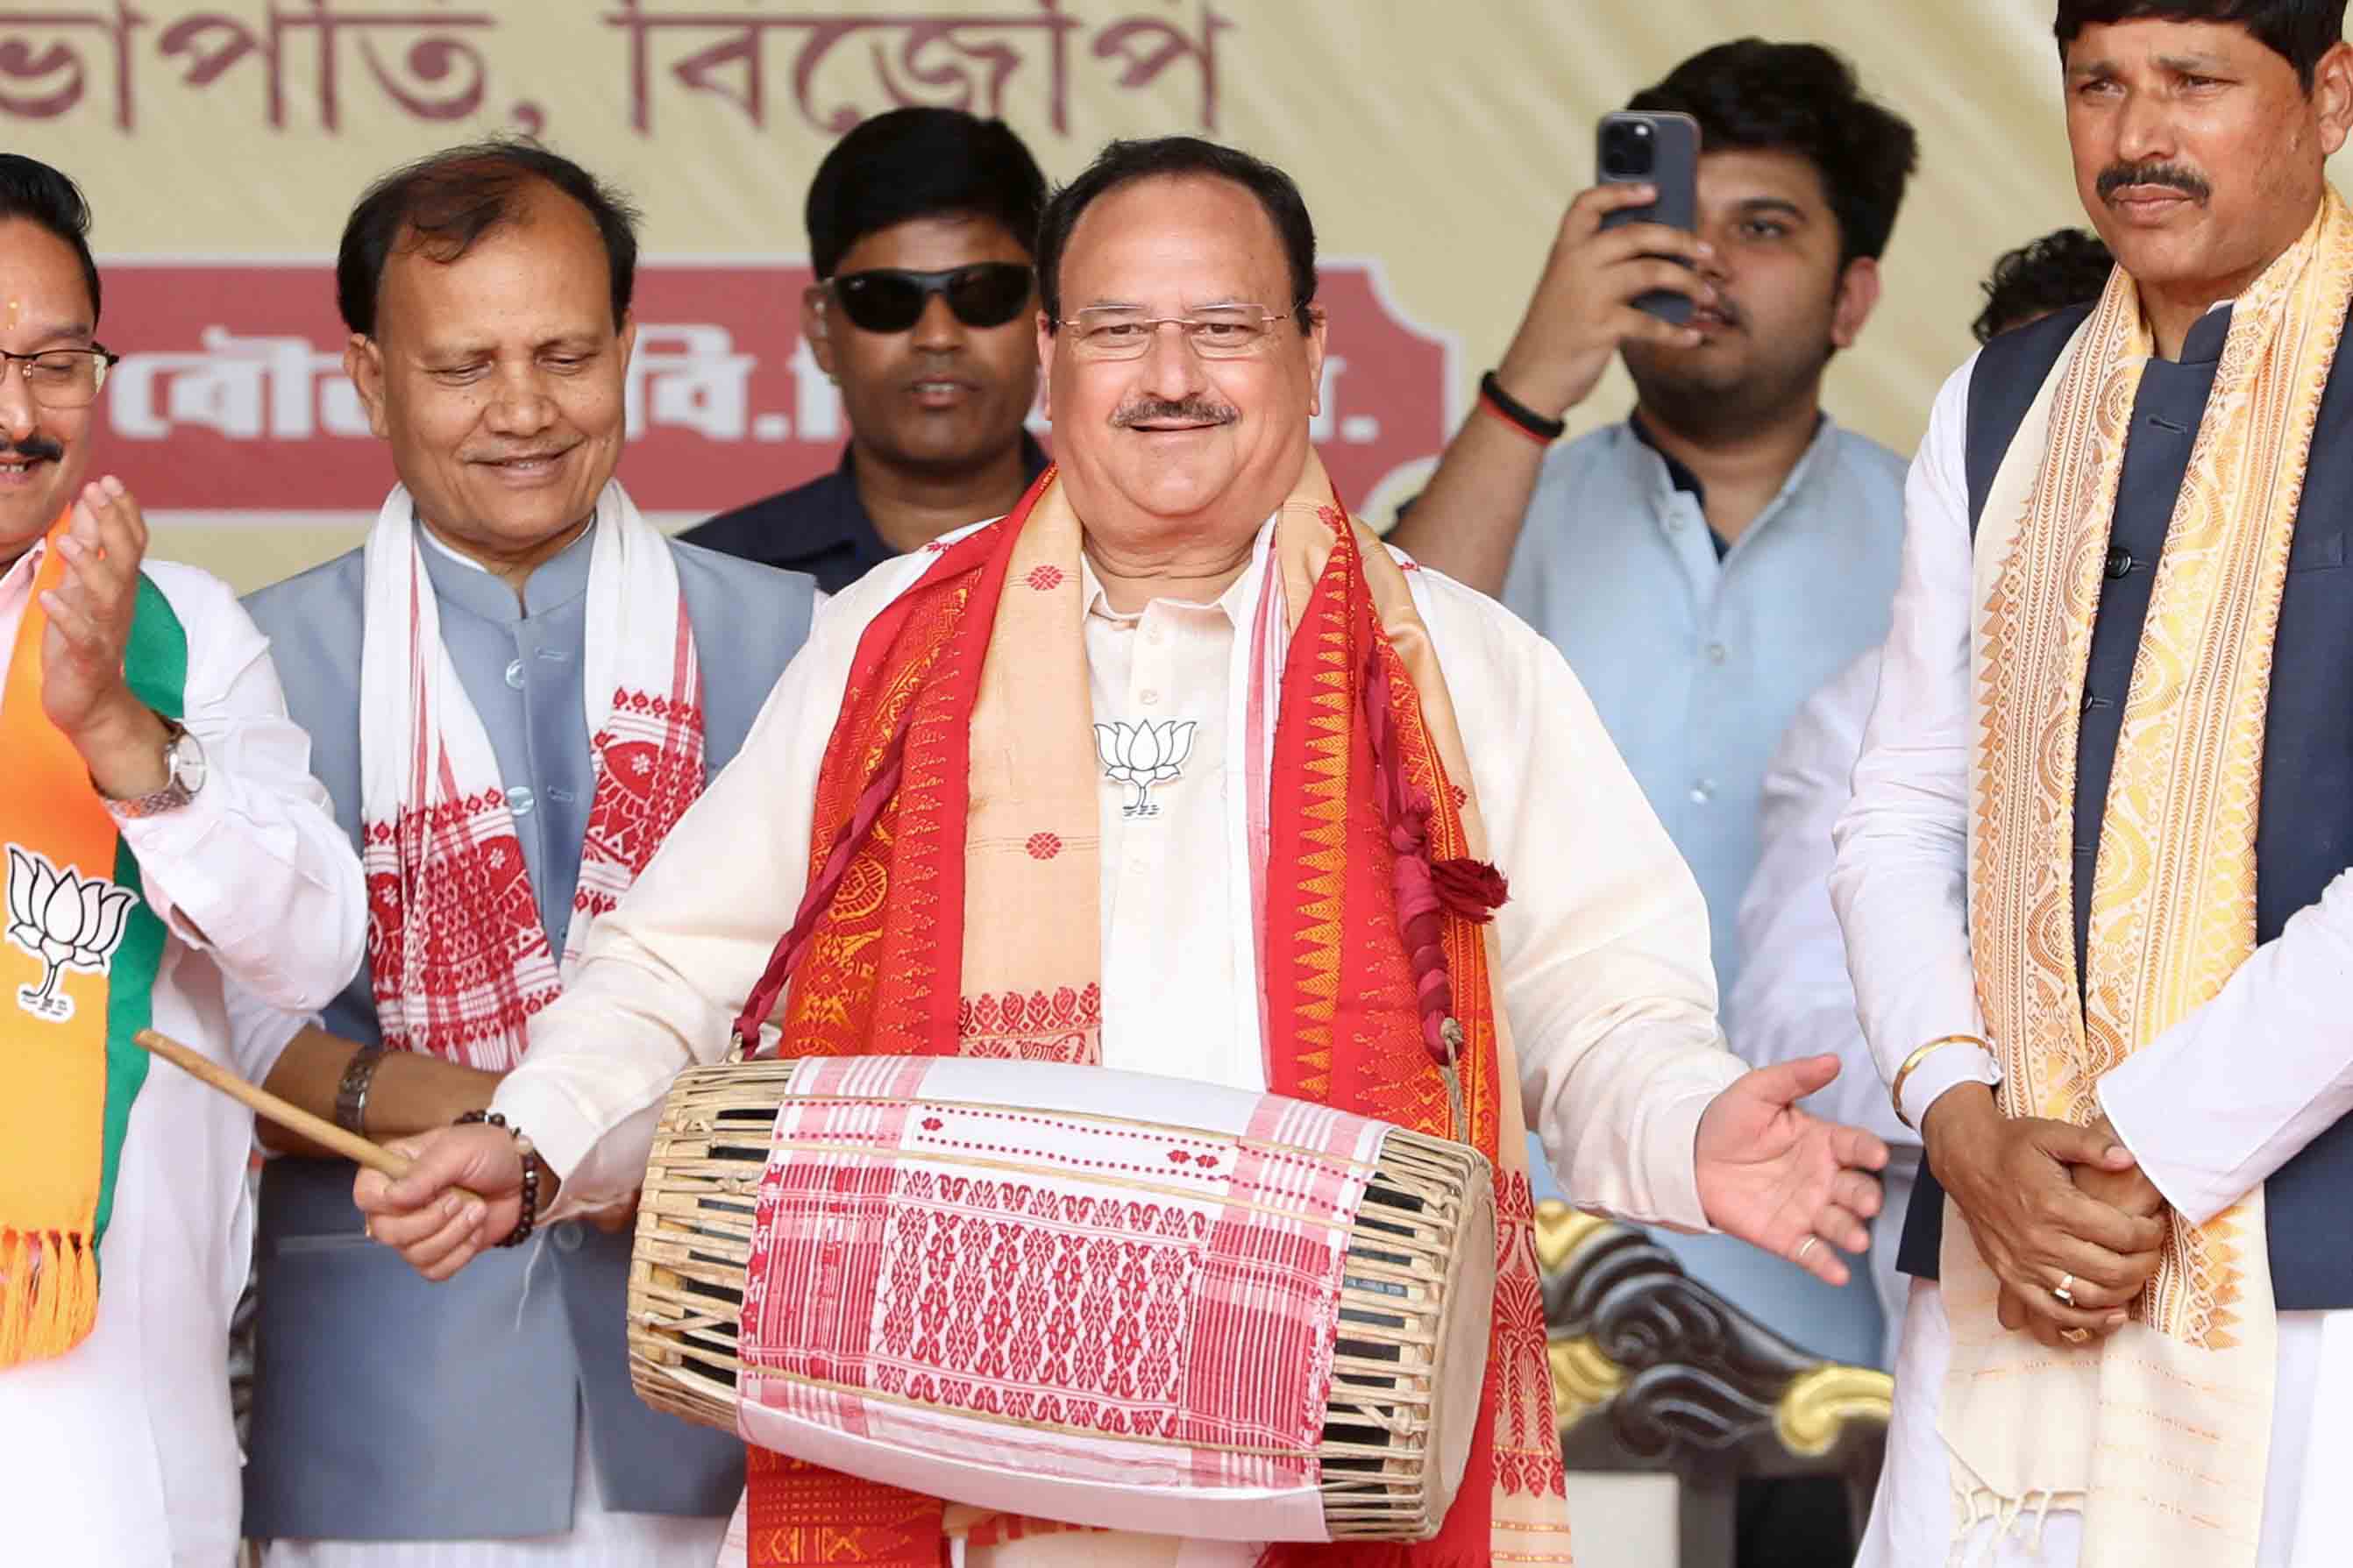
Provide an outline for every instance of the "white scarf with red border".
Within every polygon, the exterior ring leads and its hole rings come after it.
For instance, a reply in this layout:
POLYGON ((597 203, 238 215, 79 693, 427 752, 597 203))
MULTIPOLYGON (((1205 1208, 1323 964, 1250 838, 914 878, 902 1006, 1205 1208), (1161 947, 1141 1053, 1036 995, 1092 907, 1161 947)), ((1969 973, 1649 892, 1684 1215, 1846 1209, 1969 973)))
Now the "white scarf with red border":
POLYGON ((560 961, 552 953, 491 744, 441 641, 437 598, 424 565, 411 494, 396 485, 365 542, 360 736, 363 855, 369 896, 369 961, 384 1044, 500 1072, 522 1060, 529 1018, 554 999, 572 973, 591 922, 617 900, 704 785, 704 728, 696 647, 670 546, 613 481, 599 494, 593 527, 581 688, 593 754, 593 793, 573 908, 560 961))

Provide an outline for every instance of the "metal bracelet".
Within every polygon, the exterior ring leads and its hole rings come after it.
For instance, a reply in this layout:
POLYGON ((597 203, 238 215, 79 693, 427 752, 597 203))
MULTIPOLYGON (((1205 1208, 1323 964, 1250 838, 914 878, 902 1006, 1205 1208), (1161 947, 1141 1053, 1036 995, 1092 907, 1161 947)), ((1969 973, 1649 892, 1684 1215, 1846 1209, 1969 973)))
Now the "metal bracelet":
POLYGON ((333 1119, 337 1126, 356 1134, 365 1135, 364 1109, 375 1072, 386 1052, 380 1046, 364 1046, 356 1049, 347 1063, 337 1087, 333 1110, 333 1119))
POLYGON ((1942 1037, 1926 1043, 1912 1053, 1900 1067, 1891 1084, 1891 1099, 1896 1119, 1907 1128, 1917 1129, 1905 1111, 1901 1098, 1907 1080, 1915 1068, 1929 1056, 1946 1047, 1959 1044, 1974 1045, 1990 1054, 1992 1048, 1989 1042, 1980 1037, 1966 1034, 1955 1034, 1942 1037))

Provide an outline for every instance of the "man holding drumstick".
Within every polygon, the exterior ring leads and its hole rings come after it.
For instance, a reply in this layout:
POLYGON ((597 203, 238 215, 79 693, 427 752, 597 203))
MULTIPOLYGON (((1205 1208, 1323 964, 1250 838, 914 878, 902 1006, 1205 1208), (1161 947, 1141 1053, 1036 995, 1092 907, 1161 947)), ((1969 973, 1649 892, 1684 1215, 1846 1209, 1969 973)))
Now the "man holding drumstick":
POLYGON ((133 1037, 151 1025, 218 1060, 237 1057, 222 996, 225 977, 281 1008, 321 1005, 362 958, 364 900, 359 862, 332 823, 260 635, 225 584, 189 567, 152 562, 139 504, 112 475, 88 483, 91 410, 113 356, 97 339, 101 297, 83 195, 63 173, 26 157, 0 153, 0 835, 7 863, 7 918, 0 942, 0 1508, 10 1562, 51 1563, 225 1563, 238 1542, 237 1453, 228 1395, 228 1321, 245 1268, 244 1180, 252 1124, 248 1114, 189 1076, 152 1068, 133 1037))
MULTIPOLYGON (((531 1057, 492 1099, 505 1127, 455 1127, 411 1143, 419 1167, 398 1184, 364 1173, 356 1190, 378 1238, 442 1279, 519 1227, 608 1201, 639 1182, 658 1103, 681 1068, 717 1058, 780 933, 807 915, 815 937, 779 1016, 786 1054, 1048 1055, 1276 1092, 1472 1142, 1498 1170, 1499 1300, 1529 1300, 1536 1279, 1523 1125, 1532 1123, 1578 1203, 1645 1221, 1730 1231, 1841 1281, 1878 1202, 1879 1140, 1793 1109, 1837 1070, 1831 1057, 1746 1073, 1721 1046, 1701 898, 1556 652, 1492 602, 1392 554, 1346 517, 1308 443, 1324 341, 1306 206, 1282 172, 1229 148, 1173 138, 1116 144, 1051 202, 1040 233, 1039 342, 1061 458, 1010 516, 874 572, 829 608, 730 769, 595 934, 572 991, 536 1022, 531 1057), (1069 1018, 994 1008, 951 1038, 905 1026, 924 997, 1074 996, 1069 1018), (829 852, 860 799, 883 812, 844 864, 829 852), (1417 889, 1436 898, 1439 943, 1404 940, 1417 889), (459 1186, 481 1195, 451 1217, 438 1205, 459 1186), (1443 1019, 1421 1006, 1442 981, 1453 997, 1443 1019), (902 784, 871 770, 898 755, 902 784)), ((909 1494, 755 1454, 745 1533, 753 1565, 808 1562, 830 1542, 869 1562, 938 1562, 944 1539, 970 1568, 1069 1561, 1075 1543, 1050 1521, 1000 1521, 982 1535, 909 1494)), ((1542 1335, 1499 1310, 1478 1457, 1440 1537, 1397 1560, 1567 1562, 1568 1536, 1542 1335)), ((1263 1547, 1105 1532, 1078 1542, 1091 1563, 1250 1564, 1263 1547)), ((1274 1562, 1345 1561, 1347 1547, 1283 1546, 1274 1562)))

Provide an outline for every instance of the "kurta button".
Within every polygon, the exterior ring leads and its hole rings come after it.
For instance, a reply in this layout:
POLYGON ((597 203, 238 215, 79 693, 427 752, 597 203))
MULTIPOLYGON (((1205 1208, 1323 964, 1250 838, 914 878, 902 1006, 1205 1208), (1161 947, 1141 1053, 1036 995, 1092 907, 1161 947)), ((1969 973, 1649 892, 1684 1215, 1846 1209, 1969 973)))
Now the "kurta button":
POLYGON ((577 1252, 583 1244, 583 1234, 578 1223, 566 1221, 557 1226, 554 1230, 554 1245, 561 1250, 567 1253, 577 1252))
POLYGON ((1156 705, 1159 700, 1159 695, 1155 689, 1146 689, 1139 692, 1138 699, 1141 703, 1147 706, 1156 705))
POLYGON ((1716 781, 1711 778, 1702 778, 1694 784, 1690 791, 1690 798, 1694 804, 1706 805, 1712 801, 1717 790, 1716 781))
POLYGON ((1704 650, 1706 658, 1712 664, 1722 665, 1726 661, 1728 651, 1724 642, 1710 642, 1704 650))
POLYGON ((527 816, 535 808, 535 798, 532 790, 527 787, 518 787, 506 792, 507 805, 512 814, 517 817, 527 816))
POLYGON ((2121 579, 2132 571, 2136 563, 2130 552, 2121 546, 2112 546, 2107 553, 2105 564, 2105 576, 2110 579, 2121 579))
POLYGON ((524 667, 521 659, 516 659, 507 666, 504 672, 504 681, 512 689, 520 690, 524 689, 525 682, 524 667))

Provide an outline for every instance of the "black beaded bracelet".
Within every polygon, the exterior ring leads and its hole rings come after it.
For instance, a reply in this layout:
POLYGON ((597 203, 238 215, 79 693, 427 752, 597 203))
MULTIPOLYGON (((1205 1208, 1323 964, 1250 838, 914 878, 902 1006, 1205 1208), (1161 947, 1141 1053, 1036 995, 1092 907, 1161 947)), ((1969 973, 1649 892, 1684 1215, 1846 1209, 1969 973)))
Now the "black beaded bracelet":
POLYGON ((1523 405, 1503 389, 1496 373, 1491 370, 1482 376, 1480 385, 1482 395, 1495 411, 1530 435, 1546 442, 1557 439, 1567 429, 1566 419, 1546 417, 1523 405))
POLYGON ((522 1165, 520 1215, 514 1229, 496 1245, 502 1247, 517 1247, 529 1238, 536 1226, 539 1200, 539 1166, 532 1141, 519 1130, 512 1127, 501 1113, 477 1110, 459 1115, 454 1125, 484 1124, 508 1131, 515 1142, 522 1165))

